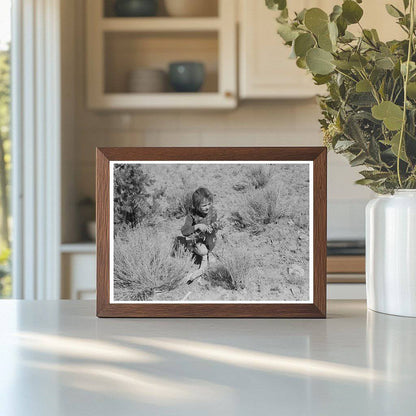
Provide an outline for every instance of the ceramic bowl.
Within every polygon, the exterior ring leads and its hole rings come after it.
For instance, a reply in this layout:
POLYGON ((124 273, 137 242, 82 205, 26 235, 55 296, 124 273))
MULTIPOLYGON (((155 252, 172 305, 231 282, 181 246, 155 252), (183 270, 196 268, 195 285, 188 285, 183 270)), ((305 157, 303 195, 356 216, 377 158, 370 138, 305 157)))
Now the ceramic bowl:
POLYGON ((128 82, 128 91, 135 93, 159 93, 167 91, 167 76, 165 71, 159 69, 143 68, 139 68, 134 70, 129 73, 128 82))
POLYGON ((116 16, 123 17, 148 17, 157 15, 158 4, 158 0, 117 0, 115 4, 115 12, 116 16))
POLYGON ((205 68, 203 63, 197 62, 187 62, 174 62, 169 65, 169 80, 172 87, 176 92, 196 92, 200 90, 204 82, 205 78, 205 68))

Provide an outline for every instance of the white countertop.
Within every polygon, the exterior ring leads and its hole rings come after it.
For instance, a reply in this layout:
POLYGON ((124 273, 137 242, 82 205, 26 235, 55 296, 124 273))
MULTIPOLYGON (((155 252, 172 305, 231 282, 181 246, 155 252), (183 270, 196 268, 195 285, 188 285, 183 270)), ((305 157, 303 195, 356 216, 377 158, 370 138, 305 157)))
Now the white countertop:
POLYGON ((99 415, 103 416, 156 415, 225 415, 320 415, 353 416, 416 415, 416 319, 395 317, 367 311, 363 301, 330 301, 328 320, 205 319, 95 319, 95 303, 87 301, 58 301, 54 302, 0 301, 0 416, 28 415, 33 416, 99 415))

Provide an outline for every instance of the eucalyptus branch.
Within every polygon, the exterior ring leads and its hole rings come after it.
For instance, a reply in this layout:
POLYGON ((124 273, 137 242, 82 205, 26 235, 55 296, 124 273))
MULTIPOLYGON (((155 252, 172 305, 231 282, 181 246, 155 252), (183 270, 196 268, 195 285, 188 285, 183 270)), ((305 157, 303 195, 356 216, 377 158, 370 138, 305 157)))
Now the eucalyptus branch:
POLYGON ((343 72, 337 68, 335 68, 335 71, 339 73, 347 78, 351 80, 355 83, 357 83, 357 80, 354 78, 343 72))
POLYGON ((404 79, 404 85, 403 89, 404 93, 403 111, 402 124, 400 132, 400 136, 399 143, 397 159, 397 172, 398 180, 400 187, 403 187, 400 170, 400 163, 404 138, 404 134, 406 125, 406 111, 408 99, 407 98, 407 86, 409 78, 409 71, 412 53, 413 48, 414 26, 414 15, 415 11, 414 8, 414 4, 415 0, 410 0, 410 26, 408 42, 408 48, 406 64, 406 69, 404 79))
MULTIPOLYGON (((393 83, 392 91, 391 92, 390 96, 389 98, 391 102, 393 98, 393 97, 397 82, 396 78, 393 83)), ((393 102, 395 102, 394 100, 393 102)))
POLYGON ((395 97, 394 98, 393 102, 395 103, 398 99, 403 90, 403 88, 400 88, 395 97))
POLYGON ((361 76, 366 80, 369 82, 371 88, 372 94, 378 104, 380 103, 380 101, 378 93, 373 84, 369 78, 363 67, 362 66, 362 70, 360 72, 361 76))
MULTIPOLYGON (((320 121, 326 142, 336 144, 333 149, 337 153, 345 155, 357 165, 366 166, 363 184, 382 194, 390 193, 399 188, 416 188, 416 152, 414 147, 406 147, 407 141, 416 139, 416 134, 412 125, 416 115, 416 111, 410 110, 416 108, 416 72, 412 68, 416 50, 415 15, 416 0, 404 0, 405 11, 404 16, 394 7, 386 7, 389 13, 406 33, 405 40, 392 40, 386 42, 379 40, 373 29, 365 30, 360 21, 365 12, 358 1, 343 0, 342 7, 336 4, 331 15, 317 7, 305 9, 302 18, 291 20, 286 9, 282 12, 281 23, 284 27, 278 32, 287 45, 294 43, 286 40, 297 36, 295 52, 296 56, 303 59, 305 69, 311 73, 319 84, 326 84, 329 95, 320 98, 321 112, 323 117, 320 121), (358 36, 350 36, 346 30, 351 24, 362 30, 358 36), (386 170, 390 175, 380 178, 380 170, 386 170), (334 24, 346 28, 335 33, 334 24), (364 151, 359 158, 359 150, 364 151)), ((277 6, 286 7, 286 0, 265 0, 270 8, 275 10, 277 6)))

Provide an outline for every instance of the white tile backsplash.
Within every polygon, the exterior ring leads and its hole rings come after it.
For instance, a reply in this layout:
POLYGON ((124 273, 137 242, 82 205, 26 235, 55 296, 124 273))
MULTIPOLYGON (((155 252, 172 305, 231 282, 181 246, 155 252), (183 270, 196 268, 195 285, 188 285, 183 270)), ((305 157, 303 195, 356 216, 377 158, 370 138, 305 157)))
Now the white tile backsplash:
MULTIPOLYGON (((322 137, 317 119, 319 118, 319 108, 314 100, 286 100, 288 101, 246 102, 234 111, 155 111, 107 113, 89 111, 84 108, 76 109, 80 116, 76 118, 76 144, 75 167, 77 199, 87 196, 95 197, 95 146, 312 146, 321 145, 322 137)), ((352 169, 343 157, 330 153, 328 160, 328 238, 362 238, 364 234, 364 206, 373 195, 367 188, 353 184, 360 169, 352 169)))

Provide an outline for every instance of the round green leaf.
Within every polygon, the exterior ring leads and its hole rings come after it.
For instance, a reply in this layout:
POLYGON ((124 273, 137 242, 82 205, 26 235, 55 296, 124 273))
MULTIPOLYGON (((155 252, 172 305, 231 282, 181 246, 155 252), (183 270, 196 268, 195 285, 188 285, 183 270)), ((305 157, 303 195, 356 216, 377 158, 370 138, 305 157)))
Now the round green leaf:
POLYGON ((285 42, 290 42, 296 39, 299 35, 298 31, 292 29, 292 27, 288 24, 278 24, 278 28, 277 31, 278 33, 282 38, 285 42))
POLYGON ((416 100, 416 82, 412 82, 407 84, 407 97, 411 99, 416 100))
POLYGON ((402 125, 403 111, 400 106, 397 105, 390 101, 384 101, 379 104, 372 107, 372 113, 373 117, 384 122, 385 126, 390 130, 395 131, 400 129, 402 125))
POLYGON ((328 32, 327 32, 319 34, 318 37, 318 44, 320 48, 326 50, 324 51, 332 52, 333 50, 333 45, 331 41, 331 39, 328 32))
POLYGON ((299 57, 296 61, 297 68, 298 67, 302 69, 306 69, 307 68, 306 63, 306 61, 304 57, 299 57))
POLYGON ((309 69, 313 74, 326 75, 330 73, 335 69, 335 65, 332 63, 333 59, 332 54, 322 49, 318 48, 313 48, 308 51, 306 55, 306 62, 309 69))
POLYGON ((363 15, 363 10, 355 1, 351 0, 347 0, 343 3, 342 7, 343 11, 342 15, 349 24, 351 24, 358 23, 363 15))
POLYGON ((266 5, 269 9, 274 10, 284 10, 286 7, 286 0, 266 0, 266 5))
POLYGON ((322 9, 316 8, 312 8, 307 10, 305 14, 304 24, 311 32, 317 35, 326 31, 328 22, 328 16, 322 9))
POLYGON ((335 60, 332 62, 336 65, 335 66, 341 70, 348 70, 352 69, 353 66, 351 64, 348 60, 335 60))
POLYGON ((328 28, 330 39, 331 37, 331 42, 335 45, 336 45, 338 34, 338 28, 336 24, 337 23, 331 22, 328 24, 328 28))
POLYGON ((355 54, 352 54, 349 60, 350 64, 351 62, 352 67, 359 69, 363 69, 367 64, 368 63, 365 57, 357 53, 353 53, 355 54))
POLYGON ((392 58, 393 57, 383 57, 379 59, 376 59, 375 63, 376 67, 387 70, 391 70, 394 69, 395 63, 392 58))
POLYGON ((333 11, 330 15, 330 20, 331 22, 335 22, 342 13, 342 7, 338 5, 336 5, 333 7, 333 11))
POLYGON ((365 79, 360 81, 356 84, 356 91, 359 92, 371 92, 371 82, 365 79))
POLYGON ((320 48, 325 50, 329 52, 331 52, 335 51, 337 42, 338 30, 336 23, 330 21, 327 25, 326 30, 318 35, 318 43, 320 48))
POLYGON ((296 56, 301 57, 305 57, 308 50, 309 50, 315 46, 315 42, 313 36, 309 33, 303 33, 297 37, 294 43, 294 48, 296 56))
POLYGON ((345 18, 341 15, 336 21, 337 26, 339 34, 342 36, 344 36, 345 35, 348 24, 345 18))

